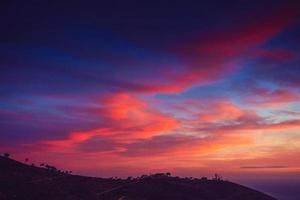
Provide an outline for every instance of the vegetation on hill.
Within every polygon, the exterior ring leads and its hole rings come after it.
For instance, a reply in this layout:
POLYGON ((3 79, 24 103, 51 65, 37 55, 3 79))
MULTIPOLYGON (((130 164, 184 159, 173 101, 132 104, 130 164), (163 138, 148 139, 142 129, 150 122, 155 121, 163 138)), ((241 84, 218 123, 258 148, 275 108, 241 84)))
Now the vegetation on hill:
POLYGON ((149 175, 143 175, 136 178, 128 177, 127 179, 113 178, 106 179, 102 178, 87 177, 75 175, 58 170, 54 166, 44 165, 40 167, 29 165, 10 159, 9 156, 0 156, 0 199, 3 200, 68 200, 100 200, 98 199, 108 200, 197 200, 276 200, 275 199, 259 192, 231 182, 222 180, 220 176, 217 175, 211 180, 204 177, 200 179, 194 178, 188 178, 172 177, 170 173, 161 173, 149 175))

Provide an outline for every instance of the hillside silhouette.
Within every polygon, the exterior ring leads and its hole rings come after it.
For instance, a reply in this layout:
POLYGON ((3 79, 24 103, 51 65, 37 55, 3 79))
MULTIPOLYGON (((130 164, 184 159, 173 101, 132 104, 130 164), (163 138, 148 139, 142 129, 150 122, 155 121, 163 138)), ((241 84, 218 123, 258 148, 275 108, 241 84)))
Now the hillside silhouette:
POLYGON ((60 171, 51 166, 45 167, 38 167, 31 165, 24 164, 4 156, 0 156, 0 199, 4 200, 95 200, 186 200, 274 200, 276 199, 257 191, 228 181, 224 181, 217 177, 213 180, 209 180, 205 178, 200 179, 172 177, 169 173, 163 173, 151 175, 144 175, 138 178, 114 179, 89 177, 74 175, 60 171))

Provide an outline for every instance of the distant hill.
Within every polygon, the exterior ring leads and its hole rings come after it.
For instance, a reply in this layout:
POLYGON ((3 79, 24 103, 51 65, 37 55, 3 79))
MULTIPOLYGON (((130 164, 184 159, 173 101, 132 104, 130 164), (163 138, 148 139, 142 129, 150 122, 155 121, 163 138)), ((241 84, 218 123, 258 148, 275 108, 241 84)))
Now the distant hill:
POLYGON ((193 200, 275 200, 274 198, 259 192, 231 182, 219 180, 196 179, 186 178, 172 177, 168 174, 159 174, 131 179, 110 179, 87 177, 63 173, 50 167, 48 169, 27 165, 17 161, 1 156, 0 157, 0 199, 3 200, 102 200, 193 200))

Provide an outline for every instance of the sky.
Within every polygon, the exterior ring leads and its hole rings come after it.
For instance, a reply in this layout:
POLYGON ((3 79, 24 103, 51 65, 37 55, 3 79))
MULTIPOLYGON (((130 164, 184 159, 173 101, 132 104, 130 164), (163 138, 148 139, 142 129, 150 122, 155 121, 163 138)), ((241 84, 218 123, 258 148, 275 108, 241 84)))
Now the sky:
POLYGON ((0 64, 0 152, 10 152, 12 157, 22 161, 27 158, 34 163, 47 163, 85 175, 106 177, 115 176, 124 177, 166 171, 182 176, 209 176, 216 172, 222 174, 225 178, 254 180, 261 179, 300 180, 300 174, 300 28, 300 4, 296 1, 214 1, 119 1, 75 1, 70 4, 62 1, 1 1, 0 64))

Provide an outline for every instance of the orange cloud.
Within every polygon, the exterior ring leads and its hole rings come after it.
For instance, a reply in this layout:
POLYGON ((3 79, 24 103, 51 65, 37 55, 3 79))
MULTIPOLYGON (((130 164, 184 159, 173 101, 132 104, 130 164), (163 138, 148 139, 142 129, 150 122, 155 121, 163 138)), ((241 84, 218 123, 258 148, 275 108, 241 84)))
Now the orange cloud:
POLYGON ((104 112, 111 118, 117 120, 132 118, 136 118, 143 117, 143 112, 140 111, 142 110, 147 106, 146 103, 132 96, 127 93, 118 93, 116 94, 108 95, 102 98, 101 102, 99 103, 104 104, 104 112))
POLYGON ((209 110, 208 112, 204 112, 200 114, 200 123, 215 122, 227 120, 232 120, 240 117, 245 113, 240 108, 229 101, 219 101, 210 106, 209 110))
POLYGON ((115 94, 111 94, 101 98, 99 103, 103 106, 99 115, 101 115, 103 123, 99 123, 99 128, 91 129, 93 130, 72 132, 67 138, 56 140, 46 140, 38 142, 36 145, 52 151, 61 152, 73 152, 78 144, 85 142, 96 137, 100 137, 122 143, 138 139, 144 139, 168 132, 178 127, 180 123, 178 120, 171 116, 160 112, 151 108, 146 101, 141 100, 138 98, 127 93, 117 93, 115 94))

